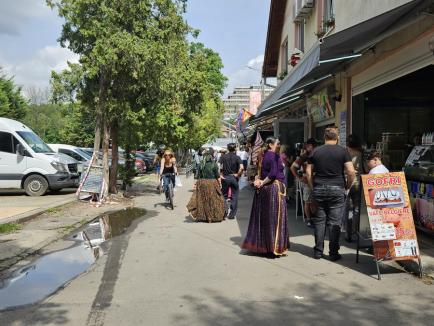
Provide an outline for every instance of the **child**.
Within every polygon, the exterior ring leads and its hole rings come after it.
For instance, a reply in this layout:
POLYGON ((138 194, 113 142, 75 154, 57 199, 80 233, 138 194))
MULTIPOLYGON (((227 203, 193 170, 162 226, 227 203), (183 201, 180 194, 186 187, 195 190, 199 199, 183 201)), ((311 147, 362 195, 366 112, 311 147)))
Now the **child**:
POLYGON ((376 174, 389 173, 389 171, 382 163, 380 154, 378 151, 374 151, 370 153, 369 154, 367 158, 367 165, 369 169, 369 174, 376 174))

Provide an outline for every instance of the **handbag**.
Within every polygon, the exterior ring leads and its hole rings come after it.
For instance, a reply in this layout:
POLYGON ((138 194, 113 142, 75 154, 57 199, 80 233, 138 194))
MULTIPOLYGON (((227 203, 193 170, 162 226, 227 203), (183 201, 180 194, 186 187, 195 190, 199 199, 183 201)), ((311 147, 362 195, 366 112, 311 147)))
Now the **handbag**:
POLYGON ((176 187, 181 187, 183 186, 181 182, 181 180, 179 176, 176 176, 175 179, 175 183, 176 187))

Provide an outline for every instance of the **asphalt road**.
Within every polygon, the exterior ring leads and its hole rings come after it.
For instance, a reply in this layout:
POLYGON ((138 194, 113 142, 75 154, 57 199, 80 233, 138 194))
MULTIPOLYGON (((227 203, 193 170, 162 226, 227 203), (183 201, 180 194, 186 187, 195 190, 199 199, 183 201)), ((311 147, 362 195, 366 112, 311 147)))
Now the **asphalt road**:
POLYGON ((360 264, 355 264, 355 249, 344 244, 341 250, 343 260, 333 263, 324 258, 318 261, 311 258, 313 241, 312 231, 290 212, 291 249, 286 257, 270 259, 240 254, 240 244, 247 229, 252 193, 245 188, 240 197, 238 220, 228 220, 217 224, 195 223, 189 220, 185 206, 190 195, 191 181, 184 181, 184 187, 176 192, 174 211, 166 209, 163 196, 154 195, 136 198, 137 204, 148 210, 147 218, 133 225, 127 234, 112 239, 106 254, 99 259, 91 269, 74 280, 62 290, 39 304, 19 310, 0 313, 0 325, 368 325, 432 325, 433 317, 434 287, 403 271, 395 264, 382 266, 383 280, 379 281, 375 278, 376 270, 370 256, 362 255, 360 264))
POLYGON ((38 197, 31 197, 26 195, 24 191, 8 191, 2 190, 0 193, 0 220, 25 213, 27 213, 60 205, 71 200, 73 200, 76 189, 63 189, 58 192, 48 192, 46 195, 38 197))

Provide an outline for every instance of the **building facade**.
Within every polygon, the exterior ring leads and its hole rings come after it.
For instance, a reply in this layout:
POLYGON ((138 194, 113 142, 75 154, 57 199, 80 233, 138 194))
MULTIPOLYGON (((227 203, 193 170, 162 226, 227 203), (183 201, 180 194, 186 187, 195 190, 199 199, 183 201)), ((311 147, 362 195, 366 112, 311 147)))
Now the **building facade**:
POLYGON ((278 86, 262 103, 254 120, 257 130, 271 132, 290 147, 311 137, 322 139, 326 126, 335 125, 340 128, 340 144, 344 146, 347 135, 355 133, 362 139, 367 150, 374 149, 380 151, 387 166, 392 171, 405 171, 407 180, 412 188, 410 192, 417 226, 434 229, 434 194, 428 192, 434 185, 434 94, 432 90, 434 83, 434 0, 350 0, 272 0, 271 4, 263 70, 263 78, 278 77, 278 86), (413 162, 415 156, 421 162, 413 162))
POLYGON ((225 99, 223 101, 225 109, 224 114, 224 121, 234 121, 237 117, 241 109, 247 109, 250 113, 255 114, 258 106, 261 104, 262 100, 268 96, 272 91, 274 89, 268 86, 258 85, 251 85, 253 86, 241 87, 236 87, 230 95, 225 99))

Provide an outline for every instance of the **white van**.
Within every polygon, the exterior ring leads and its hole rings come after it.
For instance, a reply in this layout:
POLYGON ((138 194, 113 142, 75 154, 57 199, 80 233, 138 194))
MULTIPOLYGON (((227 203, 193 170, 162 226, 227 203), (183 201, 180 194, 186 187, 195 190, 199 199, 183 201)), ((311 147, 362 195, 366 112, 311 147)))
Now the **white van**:
POLYGON ((24 189, 27 194, 31 196, 39 196, 45 194, 48 189, 53 190, 77 186, 79 178, 77 161, 63 154, 57 154, 47 145, 29 128, 23 124, 17 121, 5 118, 0 118, 0 189, 24 189))

